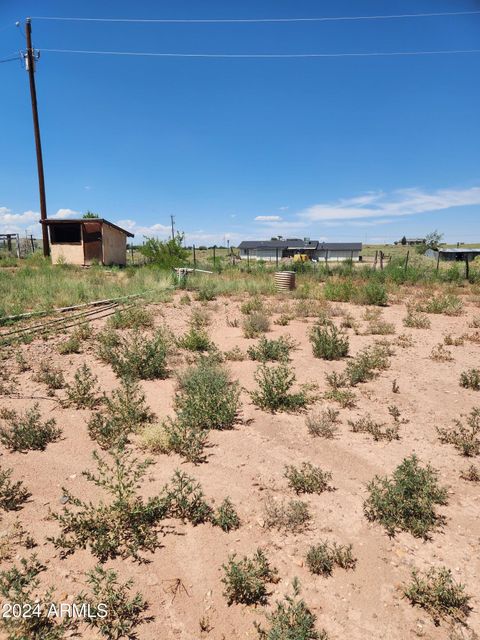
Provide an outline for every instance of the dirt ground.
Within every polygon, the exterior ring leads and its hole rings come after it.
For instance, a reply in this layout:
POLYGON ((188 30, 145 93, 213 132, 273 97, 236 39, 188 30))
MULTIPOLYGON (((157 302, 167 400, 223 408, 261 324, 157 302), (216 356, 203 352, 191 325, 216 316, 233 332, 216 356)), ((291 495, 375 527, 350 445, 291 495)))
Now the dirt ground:
MULTIPOLYGON (((475 331, 467 326, 479 309, 467 303, 461 316, 430 315, 431 329, 406 329, 401 322, 406 314, 405 304, 393 304, 382 311, 384 319, 395 324, 396 334, 388 336, 357 335, 348 328, 351 356, 380 337, 395 343, 401 333, 412 337, 412 346, 395 346, 390 368, 375 380, 357 387, 358 403, 356 409, 340 409, 341 426, 334 440, 310 437, 305 423, 306 413, 266 413, 253 405, 248 392, 255 387, 253 376, 258 363, 249 360, 225 362, 233 377, 242 385, 240 422, 233 431, 211 431, 207 463, 195 466, 174 455, 157 455, 142 490, 148 496, 159 492, 178 467, 199 480, 208 499, 218 504, 228 495, 238 510, 242 527, 228 534, 208 524, 195 527, 174 521, 174 532, 162 538, 162 548, 148 555, 148 565, 120 559, 105 563, 119 572, 121 580, 134 579, 135 587, 149 602, 152 621, 137 628, 140 640, 228 640, 258 638, 253 621, 265 622, 265 612, 290 591, 295 575, 300 580, 303 598, 317 617, 317 629, 325 628, 332 640, 401 640, 418 637, 434 640, 449 639, 450 630, 446 622, 436 627, 427 613, 402 598, 401 585, 410 578, 411 569, 446 565, 473 596, 469 627, 480 633, 478 585, 480 573, 480 486, 458 476, 472 461, 438 440, 435 426, 450 426, 454 419, 480 405, 480 392, 459 387, 460 372, 479 365, 480 344, 468 341, 459 346, 449 346, 454 361, 440 362, 430 359, 431 350, 449 333, 455 336, 475 331), (427 543, 404 532, 390 539, 379 524, 367 522, 362 510, 366 483, 377 474, 388 474, 412 452, 438 470, 441 483, 449 486, 449 504, 439 509, 448 521, 427 543), (314 517, 310 530, 301 534, 285 534, 264 528, 263 507, 267 494, 276 499, 295 497, 283 475, 285 465, 310 462, 332 473, 335 490, 304 497, 314 517), (231 553, 250 555, 260 546, 279 572, 280 580, 272 589, 268 607, 227 606, 222 587, 222 565, 231 553), (331 577, 312 576, 303 561, 310 545, 324 538, 342 544, 352 544, 357 563, 355 570, 335 569, 331 577), (388 405, 396 404, 409 423, 403 424, 399 441, 375 442, 369 435, 352 433, 346 421, 368 413, 380 421, 389 421, 388 405), (212 626, 208 634, 200 631, 199 620, 203 618, 212 626), (397 380, 399 393, 392 393, 392 381, 397 380)), ((80 354, 60 356, 56 348, 65 336, 18 347, 35 370, 18 374, 20 398, 0 397, 0 407, 28 409, 38 397, 43 417, 54 417, 63 431, 63 438, 42 452, 12 453, 1 447, 1 466, 14 469, 14 479, 23 481, 33 496, 18 513, 2 513, 1 536, 17 517, 38 542, 37 555, 46 564, 45 583, 56 587, 56 601, 68 601, 85 586, 83 573, 97 563, 89 551, 79 551, 62 560, 46 537, 58 533, 58 524, 46 518, 50 510, 61 510, 62 486, 83 498, 95 500, 98 491, 80 475, 83 470, 95 468, 91 456, 95 447, 87 432, 88 410, 62 409, 56 399, 47 397, 45 385, 31 379, 42 358, 60 366, 69 382, 78 366, 85 361, 98 377, 102 390, 108 393, 119 383, 109 366, 95 358, 95 340, 80 354)), ((326 389, 325 372, 344 369, 345 361, 329 362, 314 358, 307 333, 315 318, 296 318, 287 326, 272 325, 268 338, 290 335, 298 344, 290 362, 299 383, 317 383, 319 397, 326 389)), ((221 298, 201 305, 212 313, 208 334, 222 351, 238 346, 244 351, 257 341, 243 338, 241 327, 227 326, 227 318, 241 318, 240 299, 221 298)), ((174 375, 166 380, 141 382, 150 407, 160 419, 173 414, 174 375)), ((181 304, 179 293, 172 302, 151 307, 158 325, 165 323, 179 336, 186 330, 191 309, 201 303, 181 304)), ((365 330, 364 307, 338 303, 335 309, 352 314, 365 330)), ((287 303, 270 299, 276 319, 287 303)), ((94 631, 82 629, 81 638, 98 638, 94 631)), ((319 398, 310 410, 332 405, 319 398)))

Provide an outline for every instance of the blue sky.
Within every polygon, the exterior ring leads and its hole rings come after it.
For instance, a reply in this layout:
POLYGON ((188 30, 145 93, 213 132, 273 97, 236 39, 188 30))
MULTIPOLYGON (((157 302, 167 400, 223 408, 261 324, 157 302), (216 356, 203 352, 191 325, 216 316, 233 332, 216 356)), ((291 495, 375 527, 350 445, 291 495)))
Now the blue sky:
MULTIPOLYGON (((142 235, 166 236, 172 214, 190 242, 211 244, 277 235, 383 242, 440 229, 449 241, 480 241, 480 82, 480 54, 361 58, 229 59, 120 57, 53 53, 44 49, 202 53, 321 53, 479 49, 480 15, 392 20, 234 24, 146 24, 32 21, 34 43, 42 52, 36 75, 46 177, 48 215, 73 216, 89 209, 142 235)), ((0 5, 0 59, 25 47, 24 37, 14 23, 28 15, 129 18, 270 18, 368 15, 449 11, 480 11, 479 0, 246 0, 238 1, 150 0, 103 2, 92 0, 1 0, 0 5)), ((38 192, 27 74, 17 61, 0 65, 2 96, 0 103, 0 231, 38 232, 38 192)))

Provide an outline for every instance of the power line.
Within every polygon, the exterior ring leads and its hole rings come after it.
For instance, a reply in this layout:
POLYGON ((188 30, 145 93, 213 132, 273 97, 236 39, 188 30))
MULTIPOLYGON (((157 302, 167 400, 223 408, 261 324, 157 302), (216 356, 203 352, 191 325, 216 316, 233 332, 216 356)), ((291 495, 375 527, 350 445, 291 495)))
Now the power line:
POLYGON ((216 58, 233 59, 290 59, 313 58, 392 57, 418 56, 441 55, 472 54, 476 54, 480 53, 480 49, 446 50, 413 51, 393 52, 357 52, 325 53, 273 54, 252 53, 238 54, 216 53, 185 53, 163 52, 140 52, 118 51, 79 50, 67 49, 57 49, 41 48, 42 52, 96 55, 126 56, 143 57, 178 58, 201 58, 212 59, 216 58))
POLYGON ((20 53, 18 53, 14 55, 14 56, 1 59, 0 58, 0 63, 4 63, 12 61, 19 60, 21 57, 20 53))
POLYGON ((480 11, 437 12, 404 14, 380 15, 346 16, 335 16, 287 18, 259 18, 237 19, 222 18, 218 19, 148 19, 126 18, 99 18, 77 17, 39 16, 33 16, 32 19, 39 20, 93 22, 130 23, 150 23, 173 24, 185 24, 192 23, 196 24, 253 23, 284 23, 307 22, 325 22, 371 20, 402 19, 437 17, 458 16, 479 15, 480 11))

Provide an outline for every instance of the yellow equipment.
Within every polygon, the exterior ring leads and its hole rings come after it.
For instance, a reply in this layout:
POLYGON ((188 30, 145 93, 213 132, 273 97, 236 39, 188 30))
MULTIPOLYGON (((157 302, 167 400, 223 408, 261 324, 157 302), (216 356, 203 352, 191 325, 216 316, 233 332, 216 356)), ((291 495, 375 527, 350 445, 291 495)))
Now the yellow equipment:
POLYGON ((308 262, 310 259, 308 255, 306 254, 295 254, 293 258, 294 263, 302 262, 308 262))

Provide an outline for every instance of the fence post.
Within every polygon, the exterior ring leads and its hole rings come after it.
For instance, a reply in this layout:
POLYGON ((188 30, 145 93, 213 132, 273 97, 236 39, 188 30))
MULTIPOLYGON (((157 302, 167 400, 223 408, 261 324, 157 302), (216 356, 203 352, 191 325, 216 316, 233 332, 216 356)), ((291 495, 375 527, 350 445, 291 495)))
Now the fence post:
POLYGON ((215 270, 216 262, 216 247, 214 244, 213 249, 213 266, 215 270))
POLYGON ((250 268, 250 255, 249 251, 251 250, 247 249, 247 269, 249 272, 250 268))
POLYGON ((35 251, 35 245, 33 237, 33 235, 30 236, 30 237, 32 252, 33 254, 35 251))
POLYGON ((373 268, 373 270, 376 270, 378 255, 378 250, 376 250, 374 261, 373 268))
POLYGON ((440 250, 438 250, 437 253, 437 258, 436 271, 438 274, 439 268, 440 254, 440 250))
POLYGON ((384 258, 384 254, 383 251, 380 251, 380 269, 383 270, 384 266, 383 262, 384 258))
POLYGON ((465 254, 465 277, 468 281, 469 277, 469 263, 468 254, 465 254))
POLYGON ((194 270, 196 267, 196 248, 194 244, 193 243, 192 249, 193 247, 193 258, 194 270))
POLYGON ((325 263, 326 271, 328 274, 328 249, 326 249, 325 252, 325 263))
POLYGON ((404 268, 405 273, 406 273, 409 259, 409 250, 407 250, 407 252, 404 268))
POLYGON ((278 269, 279 260, 278 257, 279 259, 278 252, 278 247, 276 247, 276 268, 278 269))

